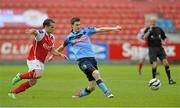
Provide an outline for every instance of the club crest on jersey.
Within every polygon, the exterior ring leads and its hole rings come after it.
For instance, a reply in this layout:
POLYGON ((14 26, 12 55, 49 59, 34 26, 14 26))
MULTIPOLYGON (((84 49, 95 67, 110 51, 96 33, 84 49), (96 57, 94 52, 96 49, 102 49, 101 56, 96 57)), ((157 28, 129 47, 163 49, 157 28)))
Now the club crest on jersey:
POLYGON ((53 48, 46 43, 44 43, 43 46, 46 50, 51 50, 49 49, 53 48))

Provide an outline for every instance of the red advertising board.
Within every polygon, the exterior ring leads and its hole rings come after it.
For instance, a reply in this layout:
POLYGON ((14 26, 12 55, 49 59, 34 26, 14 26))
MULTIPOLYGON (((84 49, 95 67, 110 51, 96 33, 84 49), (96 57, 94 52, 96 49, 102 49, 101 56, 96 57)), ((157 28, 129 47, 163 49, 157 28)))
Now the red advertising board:
MULTIPOLYGON (((1 61, 6 60, 26 60, 27 55, 31 46, 32 40, 33 39, 18 39, 20 40, 15 39, 13 40, 0 40, 0 60, 3 60, 1 61)), ((61 43, 57 41, 55 44, 55 45, 57 48, 60 44, 61 43)), ((65 52, 67 51, 63 51, 63 53, 65 52)))
MULTIPOLYGON (((112 60, 133 60, 138 59, 138 57, 140 53, 140 49, 143 47, 137 44, 123 43, 121 44, 110 44, 109 47, 109 59, 112 60)), ((165 46, 164 47, 167 55, 170 60, 180 60, 180 44, 178 44, 172 43, 174 44, 169 44, 165 46)))
MULTIPOLYGON (((20 40, 15 39, 13 40, 0 40, 0 59, 1 61, 6 60, 26 60, 27 54, 31 45, 32 41, 32 39, 18 39, 20 40)), ((109 53, 109 60, 134 60, 138 59, 139 54, 142 47, 143 46, 141 46, 137 44, 124 43, 120 44, 109 44, 108 47, 110 49, 107 49, 109 53)), ((180 44, 175 44, 175 43, 173 44, 168 44, 168 45, 164 47, 167 55, 170 60, 180 60, 180 44)), ((56 47, 60 45, 62 43, 58 41, 55 44, 56 47)), ((67 52, 64 49, 63 53, 67 52)), ((58 60, 59 60, 59 58, 55 59, 58 60)))

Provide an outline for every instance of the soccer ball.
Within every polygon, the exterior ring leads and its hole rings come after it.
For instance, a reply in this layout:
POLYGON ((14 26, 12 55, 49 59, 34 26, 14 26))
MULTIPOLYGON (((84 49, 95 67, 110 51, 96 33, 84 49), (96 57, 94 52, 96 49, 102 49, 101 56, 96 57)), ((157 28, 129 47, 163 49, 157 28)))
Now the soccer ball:
POLYGON ((160 80, 155 78, 154 78, 150 80, 148 86, 149 84, 149 87, 153 90, 158 90, 160 88, 161 84, 160 80))

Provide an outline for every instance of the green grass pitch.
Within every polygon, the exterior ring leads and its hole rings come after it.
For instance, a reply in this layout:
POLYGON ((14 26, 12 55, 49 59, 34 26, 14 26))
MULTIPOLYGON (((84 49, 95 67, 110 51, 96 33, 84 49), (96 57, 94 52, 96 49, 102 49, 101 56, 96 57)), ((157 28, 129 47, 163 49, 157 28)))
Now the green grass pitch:
MULTIPOLYGON (((139 106, 146 107, 167 107, 171 106, 180 107, 180 65, 171 65, 172 76, 177 83, 176 85, 168 85, 167 78, 163 66, 159 65, 158 70, 160 73, 160 75, 156 77, 161 80, 162 85, 159 90, 153 91, 147 86, 149 81, 151 78, 151 68, 148 64, 143 67, 143 71, 142 78, 138 77, 137 69, 137 65, 99 65, 99 69, 103 80, 112 92, 115 97, 111 99, 106 98, 99 88, 97 87, 93 93, 88 96, 81 98, 77 98, 75 99, 70 97, 74 94, 75 90, 76 91, 87 86, 88 82, 86 78, 82 72, 81 72, 76 64, 72 65, 46 65, 44 74, 42 78, 38 81, 37 85, 18 95, 17 94, 17 99, 14 100, 8 97, 7 94, 12 87, 11 84, 11 79, 19 72, 27 72, 27 65, 0 65, 0 107, 34 107, 32 106, 41 107, 93 107, 134 107, 132 106, 141 107, 139 106)), ((22 81, 19 83, 18 84, 22 83, 22 81)))

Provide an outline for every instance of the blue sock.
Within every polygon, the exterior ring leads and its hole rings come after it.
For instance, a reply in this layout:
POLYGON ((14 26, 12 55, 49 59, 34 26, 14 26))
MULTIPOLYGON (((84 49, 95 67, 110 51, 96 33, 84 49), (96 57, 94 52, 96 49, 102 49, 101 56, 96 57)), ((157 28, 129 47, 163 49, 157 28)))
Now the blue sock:
POLYGON ((80 97, 85 96, 90 94, 92 92, 88 89, 87 88, 83 89, 80 93, 80 97))
POLYGON ((99 87, 103 92, 105 94, 110 91, 108 89, 102 80, 100 79, 96 81, 96 82, 99 87))

